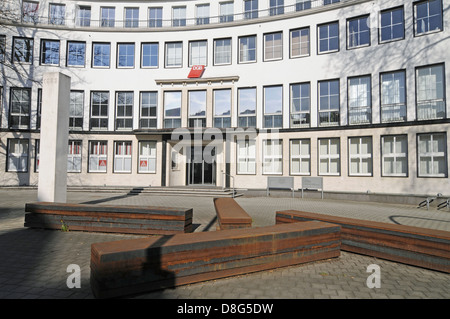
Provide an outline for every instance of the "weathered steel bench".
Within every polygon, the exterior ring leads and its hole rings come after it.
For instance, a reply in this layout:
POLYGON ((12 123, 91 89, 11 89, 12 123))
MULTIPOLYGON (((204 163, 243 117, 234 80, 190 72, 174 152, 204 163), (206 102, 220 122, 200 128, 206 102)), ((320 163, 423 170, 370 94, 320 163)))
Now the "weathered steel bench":
POLYGON ((252 228, 252 219, 244 209, 232 198, 228 198, 214 198, 214 205, 218 221, 218 230, 230 229, 239 228, 252 228))
POLYGON ((340 253, 340 226, 313 221, 246 229, 233 229, 218 231, 200 232, 167 236, 157 236, 119 241, 95 243, 91 245, 91 264, 90 283, 95 298, 109 298, 135 294, 226 277, 338 257, 340 253))
POLYGON ((307 212, 289 210, 276 212, 276 224, 308 221, 315 220, 336 224, 342 226, 342 250, 376 257, 407 264, 449 273, 450 271, 450 232, 416 227, 339 217, 307 212))
POLYGON ((80 204, 57 203, 41 202, 27 203, 25 207, 26 213, 24 226, 34 228, 59 229, 66 226, 70 230, 135 234, 158 235, 192 232, 192 226, 193 210, 190 208, 178 208, 139 206, 123 206, 80 204))

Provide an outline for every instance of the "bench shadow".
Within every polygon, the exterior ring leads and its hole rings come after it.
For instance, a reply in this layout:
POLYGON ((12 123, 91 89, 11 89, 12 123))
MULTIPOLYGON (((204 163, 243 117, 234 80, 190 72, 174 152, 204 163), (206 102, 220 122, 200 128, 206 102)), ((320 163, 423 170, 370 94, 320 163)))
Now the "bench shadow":
POLYGON ((216 224, 217 220, 217 216, 218 215, 214 216, 211 220, 205 227, 203 230, 203 232, 206 232, 210 230, 212 226, 213 227, 216 224))
POLYGON ((396 220, 396 219, 400 218, 417 219, 429 221, 442 222, 446 223, 450 223, 450 221, 434 219, 422 217, 416 217, 404 215, 396 215, 392 216, 389 216, 389 220, 390 220, 394 223, 400 225, 405 225, 396 220))
POLYGON ((127 194, 121 195, 105 198, 83 202, 80 204, 98 204, 107 202, 117 200, 123 199, 130 196, 135 196, 139 195, 140 192, 134 192, 135 189, 133 187, 133 190, 129 191, 127 194))
MULTIPOLYGON (((164 235, 159 237, 156 241, 146 248, 144 253, 145 257, 141 267, 141 273, 137 274, 135 278, 139 278, 138 282, 134 285, 136 288, 135 292, 127 293, 122 297, 131 298, 135 298, 144 297, 149 294, 159 294, 168 289, 172 290, 176 288, 176 275, 173 271, 168 271, 163 264, 162 256, 168 254, 163 251, 164 244, 168 242, 174 235, 164 235)), ((119 296, 118 298, 123 298, 119 296)))

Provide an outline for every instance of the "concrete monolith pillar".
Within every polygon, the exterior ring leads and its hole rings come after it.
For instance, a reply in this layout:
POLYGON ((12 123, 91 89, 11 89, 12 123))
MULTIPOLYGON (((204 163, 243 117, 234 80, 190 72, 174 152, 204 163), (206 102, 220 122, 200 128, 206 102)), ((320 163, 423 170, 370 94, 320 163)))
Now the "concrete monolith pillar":
POLYGON ((38 192, 38 201, 47 202, 66 202, 67 182, 67 162, 69 119, 70 89, 71 81, 70 77, 58 72, 44 74, 42 92, 42 108, 41 117, 40 150, 39 177, 38 192))

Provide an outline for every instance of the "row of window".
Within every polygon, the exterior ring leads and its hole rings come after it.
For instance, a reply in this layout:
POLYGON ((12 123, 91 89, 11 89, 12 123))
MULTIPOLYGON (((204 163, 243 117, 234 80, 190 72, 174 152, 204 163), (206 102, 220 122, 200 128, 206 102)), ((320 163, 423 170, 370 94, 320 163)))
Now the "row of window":
MULTIPOLYGON (((141 21, 138 7, 125 7, 123 13, 123 19, 122 23, 117 23, 116 14, 116 8, 113 6, 100 6, 99 27, 114 27, 118 25, 128 28, 136 28, 141 26, 141 21)), ((236 17, 242 19, 250 19, 259 18, 259 0, 243 0, 243 16, 235 15, 234 11, 234 1, 225 0, 218 4, 219 10, 217 22, 221 23, 234 21, 236 17)), ((40 23, 40 10, 38 1, 22 1, 22 21, 28 23, 40 23)), ((50 3, 48 11, 48 23, 54 25, 66 25, 66 8, 65 4, 57 3, 50 3)), ((91 6, 85 5, 78 5, 76 8, 76 26, 89 27, 93 24, 91 6)), ((148 13, 146 22, 146 26, 151 27, 158 27, 169 26, 163 20, 163 7, 148 7, 148 13)), ((187 26, 186 6, 181 5, 171 6, 171 16, 170 27, 187 26)), ((287 11, 301 11, 324 5, 340 2, 340 0, 321 0, 317 1, 305 0, 295 0, 295 4, 294 8, 287 8, 287 11)), ((195 5, 195 15, 194 24, 199 25, 209 24, 211 21, 210 8, 210 4, 205 3, 195 5)), ((285 4, 284 0, 269 0, 269 6, 268 15, 273 16, 285 13, 285 4)))
MULTIPOLYGON (((417 177, 448 177, 447 158, 447 140, 446 133, 429 133, 425 134, 417 134, 417 177)), ((381 177, 409 177, 408 152, 408 135, 404 135, 387 135, 381 137, 381 177)), ((348 137, 348 176, 373 176, 373 149, 371 136, 348 137)), ((336 138, 319 138, 317 148, 317 163, 318 175, 325 176, 341 176, 341 138, 336 138)), ((311 175, 311 162, 312 158, 311 149, 311 139, 289 139, 290 157, 290 175, 311 175)), ((283 174, 283 140, 264 140, 262 147, 262 174, 283 174)), ((254 140, 242 140, 237 142, 237 174, 256 174, 256 145, 254 140)))
MULTIPOLYGON (((446 133, 426 133, 417 135, 417 177, 448 177, 447 158, 447 138, 446 133)), ((386 135, 381 137, 381 176, 386 177, 409 177, 408 152, 408 135, 400 135, 386 135)), ((371 136, 348 137, 348 176, 373 176, 373 149, 371 136)), ((341 138, 319 138, 317 147, 318 175, 327 176, 339 176, 341 172, 341 138)), ((290 175, 311 175, 311 139, 289 139, 290 157, 290 175)), ((262 174, 283 174, 283 140, 262 140, 262 174)), ((26 172, 28 168, 29 139, 8 139, 7 166, 6 170, 10 172, 26 172)), ((236 174, 256 174, 257 156, 255 140, 237 140, 236 174)), ((108 141, 89 141, 88 172, 107 172, 108 150, 108 141)), ((113 173, 131 173, 132 165, 132 141, 114 141, 113 173)), ((138 168, 138 173, 156 173, 156 141, 139 141, 138 168)), ((82 159, 81 154, 82 142, 77 140, 70 140, 68 151, 68 172, 81 172, 82 159)), ((39 139, 36 143, 35 170, 39 171, 39 139)))
MULTIPOLYGON (((8 145, 7 164, 6 171, 11 172, 28 172, 29 143, 29 139, 8 139, 8 145)), ((107 141, 89 141, 88 168, 88 172, 107 172, 107 163, 108 145, 107 141)), ((113 168, 115 173, 131 173, 132 159, 131 149, 132 145, 132 141, 114 141, 114 164, 113 168)), ((156 173, 156 141, 139 141, 139 158, 138 173, 156 173)), ((69 140, 68 147, 67 172, 76 173, 81 172, 82 158, 82 141, 78 140, 69 140)), ((39 140, 36 140, 35 147, 35 172, 39 171, 40 152, 39 149, 39 140)))
MULTIPOLYGON (((138 98, 133 91, 117 91, 115 95, 115 130, 139 128, 144 129, 158 128, 158 91, 140 92, 138 98), (139 116, 134 115, 135 99, 139 104, 139 116), (133 124, 134 118, 138 118, 139 125, 133 124)), ((416 67, 416 120, 446 119, 445 80, 444 64, 416 67)), ((212 108, 213 117, 211 126, 219 128, 232 127, 232 110, 233 92, 232 88, 212 89, 213 98, 211 107, 207 101, 207 90, 199 88, 187 92, 188 127, 207 127, 207 109, 212 108)), ((380 123, 407 122, 407 103, 406 70, 380 73, 380 123)), ((371 124, 373 119, 372 90, 371 74, 347 78, 347 98, 348 112, 347 121, 349 125, 371 124)), ((339 79, 318 81, 317 88, 318 95, 317 126, 341 125, 341 92, 339 79)), ((294 128, 310 127, 312 107, 311 98, 311 82, 289 84, 289 127, 294 128)), ((263 128, 283 128, 284 85, 263 86, 263 128)), ((30 129, 31 107, 31 88, 11 88, 10 92, 9 129, 30 129)), ((111 96, 109 91, 90 91, 89 130, 107 130, 109 126, 111 96)), ((237 127, 256 127, 257 99, 257 87, 252 87, 237 88, 237 127)), ((162 91, 163 122, 161 126, 165 128, 182 128, 182 120, 186 115, 182 115, 183 94, 181 90, 162 91)), ((70 118, 69 127, 73 130, 84 129, 85 92, 73 90, 70 94, 70 118)), ((40 128, 41 100, 41 89, 38 89, 37 127, 40 128)))
MULTIPOLYGON (((405 34, 404 6, 380 12, 379 43, 403 39, 405 34)), ((432 0, 417 4, 417 12, 422 14, 417 18, 415 32, 421 34, 442 30, 443 26, 442 17, 442 9, 440 0, 432 0)), ((370 46, 371 33, 369 15, 347 19, 347 49, 370 46)), ((339 30, 339 21, 317 25, 317 53, 322 54, 340 51, 339 30)), ((289 38, 290 58, 310 56, 310 27, 305 27, 289 31, 289 38)), ((264 61, 282 60, 283 56, 283 32, 264 33, 264 61)), ((34 38, 13 37, 12 62, 33 63, 33 56, 34 38)), ((238 37, 238 63, 248 63, 257 61, 257 35, 252 35, 238 37)), ((41 39, 40 65, 60 65, 60 40, 41 39)), ((86 62, 86 42, 72 41, 67 41, 66 67, 84 67, 86 62)), ((93 42, 92 47, 92 54, 91 67, 96 68, 109 68, 111 64, 111 42, 93 42)), ((214 39, 213 50, 213 65, 219 65, 232 64, 232 38, 214 39)), ((206 39, 197 41, 189 41, 188 65, 208 65, 208 44, 206 39)), ((140 62, 140 68, 159 68, 159 43, 154 43, 141 43, 140 62)), ((117 43, 117 68, 135 68, 136 43, 117 43)), ((165 57, 164 67, 169 68, 183 66, 183 41, 165 43, 165 57)), ((6 39, 4 35, 0 40, 0 59, 5 59, 6 39)))

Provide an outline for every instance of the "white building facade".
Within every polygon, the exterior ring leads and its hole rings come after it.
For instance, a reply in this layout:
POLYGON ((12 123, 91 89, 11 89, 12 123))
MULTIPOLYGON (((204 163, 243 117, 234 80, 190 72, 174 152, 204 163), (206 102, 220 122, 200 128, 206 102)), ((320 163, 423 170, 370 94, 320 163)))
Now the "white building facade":
POLYGON ((41 90, 43 74, 58 71, 71 77, 70 128, 68 148, 68 186, 178 186, 191 185, 230 186, 246 189, 265 189, 268 176, 294 176, 295 188, 301 188, 301 176, 322 176, 326 191, 408 194, 450 194, 449 151, 450 107, 445 99, 450 95, 450 66, 449 0, 401 1, 330 0, 138 1, 10 1, 3 3, 0 37, 1 82, 0 87, 0 185, 37 185, 39 170, 39 130, 46 122, 39 116, 45 105, 41 90), (190 72, 199 70, 201 75, 189 77, 190 72))

